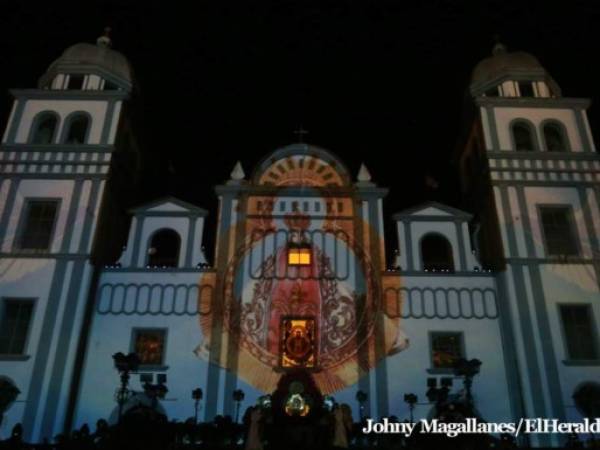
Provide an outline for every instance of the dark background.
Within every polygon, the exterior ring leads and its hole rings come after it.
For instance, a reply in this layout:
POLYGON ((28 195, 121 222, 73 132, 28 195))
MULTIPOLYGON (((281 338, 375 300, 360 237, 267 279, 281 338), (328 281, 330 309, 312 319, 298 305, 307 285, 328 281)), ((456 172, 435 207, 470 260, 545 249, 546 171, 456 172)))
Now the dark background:
MULTIPOLYGON (((226 180, 236 160, 241 160, 248 174, 264 155, 297 139, 293 132, 301 123, 310 132, 305 141, 336 152, 355 174, 363 160, 379 185, 392 188, 385 204, 388 247, 396 246, 390 214, 430 198, 458 204, 457 180, 450 159, 460 128, 460 116, 472 69, 479 60, 490 55, 496 33, 510 50, 524 50, 536 55, 561 86, 565 97, 600 97, 600 68, 598 64, 600 36, 600 1, 427 1, 293 2, 281 0, 276 2, 120 2, 1 2, 0 23, 1 68, 0 73, 0 122, 4 130, 11 103, 7 88, 32 88, 51 62, 67 47, 81 41, 94 42, 107 24, 112 27, 113 47, 130 58, 139 85, 144 127, 140 140, 147 162, 144 168, 139 203, 169 194, 211 210, 206 239, 212 243, 217 205, 212 186, 226 180), (428 173, 441 182, 438 190, 427 189, 424 179, 428 173)), ((593 107, 590 116, 593 132, 600 128, 600 115, 593 107)))

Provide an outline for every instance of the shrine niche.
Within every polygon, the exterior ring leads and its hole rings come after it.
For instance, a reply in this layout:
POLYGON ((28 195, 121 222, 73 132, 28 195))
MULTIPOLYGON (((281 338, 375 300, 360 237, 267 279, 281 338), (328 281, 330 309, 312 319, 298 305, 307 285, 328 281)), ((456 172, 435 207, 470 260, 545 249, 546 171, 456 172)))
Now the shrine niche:
POLYGON ((316 334, 316 326, 314 318, 283 318, 281 322, 281 329, 280 333, 281 341, 281 366, 283 369, 300 368, 305 368, 310 369, 316 367, 316 347, 317 343, 316 334))

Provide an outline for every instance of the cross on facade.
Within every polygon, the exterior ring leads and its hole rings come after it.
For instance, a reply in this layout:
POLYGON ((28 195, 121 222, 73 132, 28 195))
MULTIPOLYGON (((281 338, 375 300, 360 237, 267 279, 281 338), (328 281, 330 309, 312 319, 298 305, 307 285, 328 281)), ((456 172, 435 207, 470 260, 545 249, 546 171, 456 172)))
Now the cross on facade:
POLYGON ((298 136, 298 142, 302 143, 304 138, 304 135, 308 134, 309 132, 302 127, 302 125, 300 125, 294 132, 294 134, 298 136))

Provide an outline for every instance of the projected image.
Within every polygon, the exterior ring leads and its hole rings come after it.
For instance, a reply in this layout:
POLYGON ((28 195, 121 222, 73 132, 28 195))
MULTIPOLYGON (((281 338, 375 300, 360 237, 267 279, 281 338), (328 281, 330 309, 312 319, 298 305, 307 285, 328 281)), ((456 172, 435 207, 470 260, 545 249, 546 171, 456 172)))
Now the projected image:
POLYGON ((285 368, 315 368, 316 358, 315 319, 297 319, 283 318, 280 335, 281 337, 281 366, 285 368))
MULTIPOLYGON (((204 338, 197 352, 220 366, 235 371, 240 378, 263 392, 273 392, 283 370, 301 369, 310 371, 319 389, 325 394, 335 392, 355 383, 382 358, 401 351, 408 343, 400 328, 399 300, 383 298, 383 288, 388 289, 389 280, 384 284, 370 257, 372 250, 381 246, 380 237, 364 248, 364 243, 372 231, 371 226, 354 212, 355 202, 351 197, 331 198, 327 191, 328 187, 341 185, 345 180, 331 164, 310 157, 292 156, 281 162, 275 161, 257 178, 260 184, 279 186, 276 195, 251 197, 244 206, 247 211, 243 224, 236 224, 237 229, 245 230, 243 243, 235 243, 236 249, 224 271, 222 327, 213 327, 215 316, 211 313, 199 318, 204 338), (304 194, 299 197, 292 186, 302 182, 304 194), (212 342, 220 342, 221 351, 219 355, 211 351, 212 342), (358 223, 361 231, 358 240, 356 232, 358 223)), ((235 232, 225 233, 227 239, 235 240, 235 232)), ((200 299, 202 311, 210 311, 200 299)))

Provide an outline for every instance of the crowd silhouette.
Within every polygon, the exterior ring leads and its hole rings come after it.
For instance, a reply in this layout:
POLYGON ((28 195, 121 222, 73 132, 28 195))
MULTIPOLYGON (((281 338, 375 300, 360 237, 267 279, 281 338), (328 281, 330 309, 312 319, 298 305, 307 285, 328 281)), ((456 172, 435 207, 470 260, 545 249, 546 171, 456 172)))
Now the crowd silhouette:
MULTIPOLYGON (((438 449, 442 448, 465 449, 481 449, 490 448, 503 449, 518 448, 513 436, 464 435, 454 438, 415 433, 408 438, 401 434, 365 434, 361 432, 366 423, 352 423, 345 406, 339 405, 323 417, 319 423, 309 429, 299 429, 304 436, 298 441, 298 436, 285 436, 283 440, 277 435, 278 427, 273 425, 270 412, 259 407, 251 407, 246 410, 241 423, 237 423, 229 416, 216 416, 212 422, 195 423, 193 417, 183 422, 168 421, 165 416, 147 408, 131 411, 124 415, 120 423, 110 426, 105 419, 98 420, 94 431, 86 424, 67 435, 61 434, 39 444, 28 444, 23 439, 23 429, 20 424, 15 426, 10 437, 0 443, 0 449, 21 450, 29 449, 44 450, 96 450, 119 449, 170 450, 213 449, 250 450, 335 449, 347 448, 360 450, 375 449, 393 450, 400 449, 438 449), (305 446, 310 441, 310 446, 305 446)), ((575 436, 568 436, 565 445, 570 448, 589 448, 575 436)), ((447 415, 446 419, 455 421, 459 412, 454 411, 452 417, 447 415)), ((387 419, 391 422, 398 422, 398 417, 391 416, 387 419)), ((440 415, 443 421, 447 410, 440 415)))
MULTIPOLYGON (((436 449, 446 448, 459 449, 483 449, 487 448, 504 449, 517 448, 517 443, 511 435, 498 436, 467 434, 452 438, 424 433, 415 432, 409 437, 399 434, 366 434, 361 432, 367 421, 353 423, 348 405, 336 405, 320 417, 320 421, 305 427, 295 427, 284 429, 274 421, 270 409, 254 406, 247 409, 240 423, 235 423, 231 416, 216 416, 212 422, 196 423, 193 417, 183 422, 170 421, 163 415, 148 407, 141 407, 128 411, 116 425, 109 425, 105 419, 98 420, 94 431, 86 424, 68 434, 60 434, 49 440, 35 444, 26 443, 23 438, 23 427, 19 424, 15 426, 10 437, 0 443, 0 449, 23 450, 105 450, 109 449, 146 450, 202 450, 223 449, 236 450, 355 449, 359 450, 436 449)), ((460 405, 448 404, 436 414, 440 420, 455 422, 465 419, 460 405)), ((583 442, 575 435, 566 437, 565 448, 600 448, 591 441, 583 442)), ((387 419, 392 423, 399 422, 398 417, 392 416, 387 419)))

